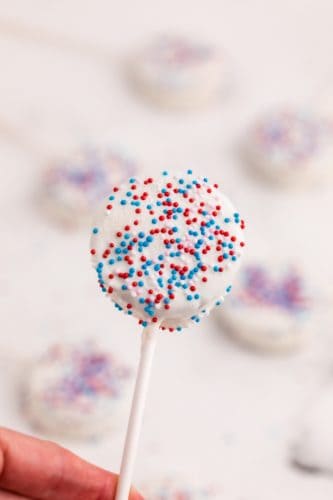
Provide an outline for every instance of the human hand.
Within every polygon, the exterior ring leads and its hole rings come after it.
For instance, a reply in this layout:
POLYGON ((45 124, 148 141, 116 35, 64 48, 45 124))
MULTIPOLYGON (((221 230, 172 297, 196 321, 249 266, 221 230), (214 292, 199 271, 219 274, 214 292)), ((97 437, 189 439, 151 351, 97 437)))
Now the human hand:
MULTIPOLYGON (((72 453, 52 442, 33 438, 4 428, 0 428, 0 500, 113 500, 115 496, 118 476, 88 463, 78 457, 72 453)), ((129 500, 143 500, 142 496, 133 489, 129 500)))

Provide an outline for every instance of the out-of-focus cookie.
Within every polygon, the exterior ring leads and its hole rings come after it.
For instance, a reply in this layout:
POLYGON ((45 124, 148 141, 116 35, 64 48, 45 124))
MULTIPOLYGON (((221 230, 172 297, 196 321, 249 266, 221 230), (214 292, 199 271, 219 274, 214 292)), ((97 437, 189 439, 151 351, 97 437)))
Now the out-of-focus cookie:
POLYGON ((245 140, 245 152, 248 163, 273 183, 279 186, 286 186, 291 185, 297 187, 327 180, 332 175, 333 167, 333 122, 322 115, 309 110, 286 108, 278 108, 263 115, 249 128, 245 140))
POLYGON ((118 149, 109 147, 91 147, 78 151, 72 156, 52 161, 42 175, 39 198, 41 207, 53 220, 68 228, 74 228, 89 223, 99 203, 111 192, 113 187, 138 172, 138 163, 132 158, 118 149))
POLYGON ((228 78, 228 64, 225 55, 217 48, 209 44, 181 36, 161 36, 155 39, 134 54, 129 62, 130 76, 138 90, 152 101, 164 107, 175 108, 196 108, 216 101, 226 85, 228 78))
POLYGON ((279 352, 288 351, 301 347, 307 339, 311 325, 310 319, 313 308, 313 299, 310 293, 306 278, 299 268, 288 266, 281 267, 281 265, 271 266, 255 263, 244 265, 239 274, 237 282, 228 302, 224 303, 223 307, 216 311, 226 332, 239 341, 250 347, 264 351, 279 352))
POLYGON ((77 345, 58 344, 51 347, 45 355, 34 363, 24 382, 24 398, 23 403, 24 413, 35 427, 47 434, 72 438, 86 438, 98 436, 118 425, 119 419, 128 405, 127 391, 130 374, 129 368, 117 360, 115 356, 90 342, 77 345))

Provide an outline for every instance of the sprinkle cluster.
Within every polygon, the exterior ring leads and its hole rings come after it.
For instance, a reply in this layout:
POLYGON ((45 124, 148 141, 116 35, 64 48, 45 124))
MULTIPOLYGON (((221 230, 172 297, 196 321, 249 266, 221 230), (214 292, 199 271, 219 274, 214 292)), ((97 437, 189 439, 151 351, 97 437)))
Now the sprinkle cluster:
POLYGON ((253 138, 255 146, 274 162, 286 164, 300 164, 317 153, 328 144, 331 144, 333 137, 333 131, 332 124, 320 117, 299 111, 295 110, 279 110, 268 115, 258 122, 253 131, 253 138))
POLYGON ((101 201, 110 191, 113 185, 123 181, 137 172, 137 166, 135 161, 122 153, 118 151, 106 148, 97 149, 89 148, 81 151, 75 156, 62 161, 55 162, 46 171, 44 175, 44 186, 49 195, 57 196, 61 201, 62 197, 61 194, 67 190, 72 193, 75 192, 82 196, 88 206, 93 207, 96 203, 101 201))
POLYGON ((231 289, 230 274, 235 269, 244 244, 242 232, 245 226, 244 222, 226 197, 219 192, 217 184, 211 185, 206 177, 198 179, 189 169, 184 176, 171 176, 165 171, 160 179, 147 178, 143 181, 133 178, 119 188, 114 187, 106 205, 102 218, 92 230, 91 253, 102 292, 111 297, 118 309, 136 316, 144 327, 151 323, 161 323, 162 327, 168 326, 170 330, 179 329, 191 320, 198 322, 212 307, 221 303, 224 297, 231 289))
POLYGON ((290 269, 283 273, 280 279, 273 279, 268 269, 258 265, 244 267, 241 273, 241 288, 235 296, 235 303, 239 304, 270 307, 278 307, 292 314, 302 313, 310 308, 310 302, 306 292, 303 279, 299 272, 294 269, 290 269))
POLYGON ((43 397, 44 401, 50 406, 54 408, 71 407, 83 412, 89 412, 93 411, 97 398, 118 399, 121 395, 123 382, 129 377, 129 371, 125 368, 119 365, 111 355, 96 349, 89 344, 77 348, 69 349, 56 346, 48 353, 45 362, 54 366, 59 372, 50 386, 45 391, 43 397))
POLYGON ((178 67, 194 65, 212 59, 215 55, 214 48, 208 45, 193 42, 181 37, 163 36, 165 37, 160 37, 150 49, 149 57, 155 63, 171 67, 178 67))

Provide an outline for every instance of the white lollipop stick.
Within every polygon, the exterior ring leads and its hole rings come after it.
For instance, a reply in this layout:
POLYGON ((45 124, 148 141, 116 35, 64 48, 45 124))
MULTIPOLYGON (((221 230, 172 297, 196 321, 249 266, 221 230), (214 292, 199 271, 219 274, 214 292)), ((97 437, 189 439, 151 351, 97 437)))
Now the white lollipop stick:
POLYGON ((132 481, 134 464, 139 440, 149 382, 151 369, 156 343, 158 331, 158 324, 145 328, 142 333, 141 354, 132 404, 125 442, 116 496, 114 500, 128 500, 132 481))

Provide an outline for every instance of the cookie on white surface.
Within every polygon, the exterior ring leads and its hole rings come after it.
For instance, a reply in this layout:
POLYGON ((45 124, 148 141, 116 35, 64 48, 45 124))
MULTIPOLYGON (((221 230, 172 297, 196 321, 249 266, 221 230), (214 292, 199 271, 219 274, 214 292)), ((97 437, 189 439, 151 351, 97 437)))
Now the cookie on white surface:
POLYGON ((73 438, 83 438, 96 437, 117 426, 117 421, 128 405, 127 391, 130 374, 129 368, 123 365, 110 353, 90 342, 75 345, 63 344, 53 345, 41 359, 36 361, 26 379, 24 385, 24 396, 23 407, 25 415, 36 428, 48 434, 73 438))
POLYGON ((194 108, 211 103, 217 99, 225 86, 227 79, 227 65, 226 57, 214 46, 181 36, 171 36, 161 36, 153 40, 139 51, 131 58, 129 71, 132 79, 138 90, 154 102, 166 107, 175 108, 194 108))
POLYGON ((147 500, 218 500, 217 492, 212 487, 200 487, 183 483, 175 480, 166 479, 159 482, 154 482, 148 485, 142 490, 147 500))
POLYGON ((137 162, 119 149, 108 147, 90 147, 79 151, 72 156, 54 161, 48 167, 42 174, 40 194, 41 207, 50 217, 66 227, 71 228, 89 223, 96 207, 109 193, 113 186, 136 174, 139 168, 137 162))
POLYGON ((325 180, 332 175, 333 165, 333 122, 322 115, 308 110, 288 108, 277 108, 259 118, 250 128, 245 139, 245 151, 249 164, 273 183, 280 186, 286 186, 290 185, 297 186, 307 185, 325 180))
POLYGON ((311 472, 333 473, 333 434, 332 430, 333 416, 333 383, 331 382, 322 393, 317 401, 310 406, 305 417, 301 431, 293 443, 292 452, 292 459, 295 464, 302 468, 311 472))
POLYGON ((313 305, 312 300, 305 277, 299 269, 294 267, 268 266, 255 263, 244 265, 239 274, 237 283, 229 301, 221 309, 216 311, 227 333, 241 342, 250 347, 265 351, 280 352, 292 350, 301 347, 309 335, 311 314, 313 305))

